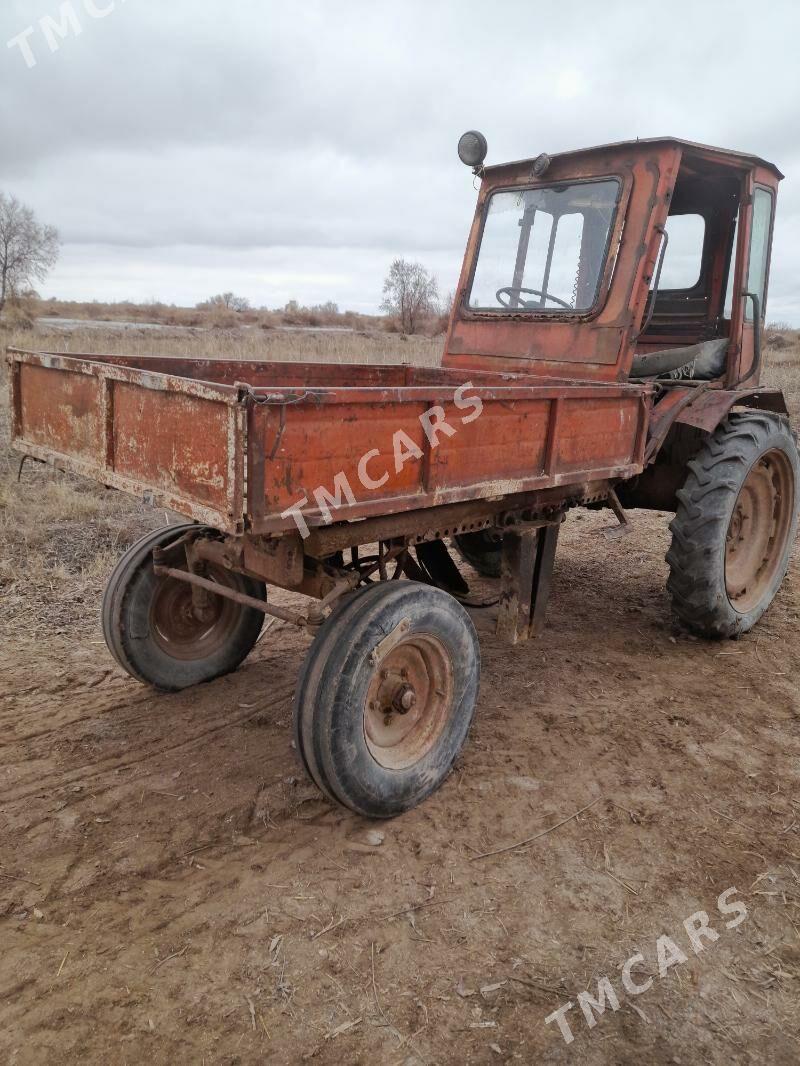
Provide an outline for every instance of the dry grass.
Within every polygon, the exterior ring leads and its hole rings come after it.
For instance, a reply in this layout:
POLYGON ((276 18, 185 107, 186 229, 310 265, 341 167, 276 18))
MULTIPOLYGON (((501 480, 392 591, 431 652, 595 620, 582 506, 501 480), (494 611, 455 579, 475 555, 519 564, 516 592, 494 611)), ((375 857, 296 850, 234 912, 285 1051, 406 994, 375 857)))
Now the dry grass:
POLYGON ((163 514, 149 511, 129 498, 65 476, 28 468, 22 481, 16 485, 14 469, 0 481, 0 592, 4 604, 0 632, 5 628, 30 637, 52 633, 65 633, 95 627, 98 603, 108 574, 126 547, 142 533, 165 522, 163 514))
MULTIPOLYGON (((339 311, 335 304, 329 303, 307 308, 292 301, 283 309, 274 310, 249 308, 237 312, 221 304, 205 304, 190 308, 160 303, 140 304, 129 302, 107 303, 94 302, 84 303, 27 298, 17 302, 14 313, 31 321, 41 317, 98 322, 122 322, 205 329, 256 327, 266 331, 282 327, 341 328, 372 332, 398 332, 399 324, 392 316, 369 315, 351 311, 339 311)), ((421 319, 419 332, 428 336, 440 334, 446 329, 448 316, 445 311, 421 319)))
POLYGON ((219 330, 166 328, 158 331, 135 327, 128 329, 107 329, 88 327, 71 330, 49 329, 22 329, 0 334, 3 350, 7 346, 67 353, 128 355, 135 356, 154 355, 277 361, 320 361, 338 363, 406 363, 414 365, 435 366, 441 361, 443 339, 377 332, 305 332, 265 331, 255 328, 244 328, 219 330))
MULTIPOLYGON (((18 483, 19 459, 8 449, 8 415, 5 363, 0 370, 0 593, 3 603, 0 630, 30 634, 88 632, 95 627, 97 606, 108 573, 123 551, 139 536, 165 522, 165 513, 152 510, 137 500, 82 479, 54 472, 37 464, 27 462, 18 483)), ((0 345, 72 352, 106 352, 110 354, 153 354, 263 359, 313 359, 344 363, 354 361, 395 362, 400 360, 434 366, 441 359, 441 340, 385 334, 267 333, 258 330, 214 331, 106 331, 92 328, 69 333, 34 330, 0 333, 0 345)), ((770 332, 765 382, 783 388, 795 419, 800 421, 800 334, 770 332)))
POLYGON ((765 371, 762 377, 763 384, 779 388, 783 391, 791 414, 796 426, 800 421, 800 331, 781 330, 783 331, 769 330, 766 335, 765 360, 765 371))

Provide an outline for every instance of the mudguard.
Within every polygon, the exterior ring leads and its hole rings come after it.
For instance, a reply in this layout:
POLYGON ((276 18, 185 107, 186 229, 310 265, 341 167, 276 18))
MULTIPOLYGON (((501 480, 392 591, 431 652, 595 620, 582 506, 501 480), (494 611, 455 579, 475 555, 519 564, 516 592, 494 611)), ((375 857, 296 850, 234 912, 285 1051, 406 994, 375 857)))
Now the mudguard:
POLYGON ((678 423, 694 427, 711 433, 734 407, 738 406, 788 415, 785 399, 780 389, 762 388, 723 390, 701 386, 679 386, 671 387, 668 394, 654 407, 650 423, 646 457, 648 463, 654 461, 672 425, 678 423))
POLYGON ((778 389, 756 388, 741 390, 712 390, 704 391, 697 401, 683 408, 677 416, 676 421, 708 431, 713 431, 733 407, 737 406, 783 414, 789 414, 782 391, 778 389))

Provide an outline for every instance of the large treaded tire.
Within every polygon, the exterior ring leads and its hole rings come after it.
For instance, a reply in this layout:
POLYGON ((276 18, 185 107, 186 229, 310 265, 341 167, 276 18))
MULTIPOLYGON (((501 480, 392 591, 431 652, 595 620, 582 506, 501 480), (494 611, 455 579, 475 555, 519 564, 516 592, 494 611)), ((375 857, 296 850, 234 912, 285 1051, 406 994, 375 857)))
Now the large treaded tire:
POLYGON ((321 628, 310 648, 298 685, 295 706, 295 742, 309 775, 328 798, 368 818, 391 818, 417 805, 442 784, 467 737, 477 700, 480 666, 478 639, 468 614, 453 597, 436 588, 411 582, 388 582, 363 588, 338 607, 321 628), (389 707, 409 689, 415 698, 409 710, 392 711, 389 707))
POLYGON ((796 441, 785 417, 751 411, 729 415, 709 438, 688 466, 688 477, 677 495, 679 507, 671 524, 672 542, 666 558, 670 568, 668 587, 676 615, 690 630, 712 639, 735 638, 751 629, 771 604, 785 576, 797 530, 800 465, 796 441))
MULTIPOLYGON (((263 626, 263 612, 220 597, 212 597, 222 605, 216 623, 198 627, 199 644, 193 649, 191 627, 184 627, 172 645, 154 617, 154 607, 165 592, 172 595, 173 616, 183 604, 179 597, 191 597, 190 585, 154 574, 152 549, 172 543, 190 528, 202 533, 202 527, 190 523, 164 527, 141 538, 121 558, 107 583, 102 603, 102 627, 107 646, 119 665, 137 680, 163 691, 176 691, 211 680, 235 670, 254 647, 263 626), (219 627, 215 636, 214 625, 219 627)), ((264 583, 229 571, 215 571, 212 577, 254 598, 267 599, 264 583)))

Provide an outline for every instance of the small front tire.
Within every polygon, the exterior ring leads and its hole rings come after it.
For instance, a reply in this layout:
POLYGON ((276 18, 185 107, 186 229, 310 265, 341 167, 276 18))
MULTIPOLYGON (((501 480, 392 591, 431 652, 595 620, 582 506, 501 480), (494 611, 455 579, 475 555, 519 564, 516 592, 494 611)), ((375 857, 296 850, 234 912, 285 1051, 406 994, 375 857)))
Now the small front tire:
MULTIPOLYGON (((192 588, 188 583, 155 574, 152 555, 154 548, 164 548, 190 529, 202 532, 202 527, 187 524, 166 527, 147 535, 134 544, 122 558, 108 581, 103 600, 102 621, 105 640, 114 658, 133 678, 164 691, 175 691, 208 681, 235 670, 255 645, 263 625, 264 613, 223 597, 210 595, 205 614, 200 618, 193 609, 192 588)), ((208 566, 208 575, 211 579, 254 598, 267 599, 264 583, 218 567, 208 566)))
POLYGON ((390 818, 418 805, 443 783, 466 739, 474 713, 479 685, 480 655, 477 635, 466 610, 451 596, 437 588, 408 582, 373 585, 355 595, 326 621, 309 650, 295 704, 295 737, 307 770, 320 789, 333 800, 367 818, 390 818))

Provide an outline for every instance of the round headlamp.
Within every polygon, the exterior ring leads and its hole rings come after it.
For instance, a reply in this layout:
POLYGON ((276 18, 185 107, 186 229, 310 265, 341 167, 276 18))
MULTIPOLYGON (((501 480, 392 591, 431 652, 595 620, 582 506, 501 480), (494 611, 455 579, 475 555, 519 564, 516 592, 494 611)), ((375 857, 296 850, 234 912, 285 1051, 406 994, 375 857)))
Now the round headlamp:
POLYGON ((462 135, 458 143, 458 155, 462 163, 474 169, 482 165, 488 151, 488 144, 484 134, 471 129, 462 135))

